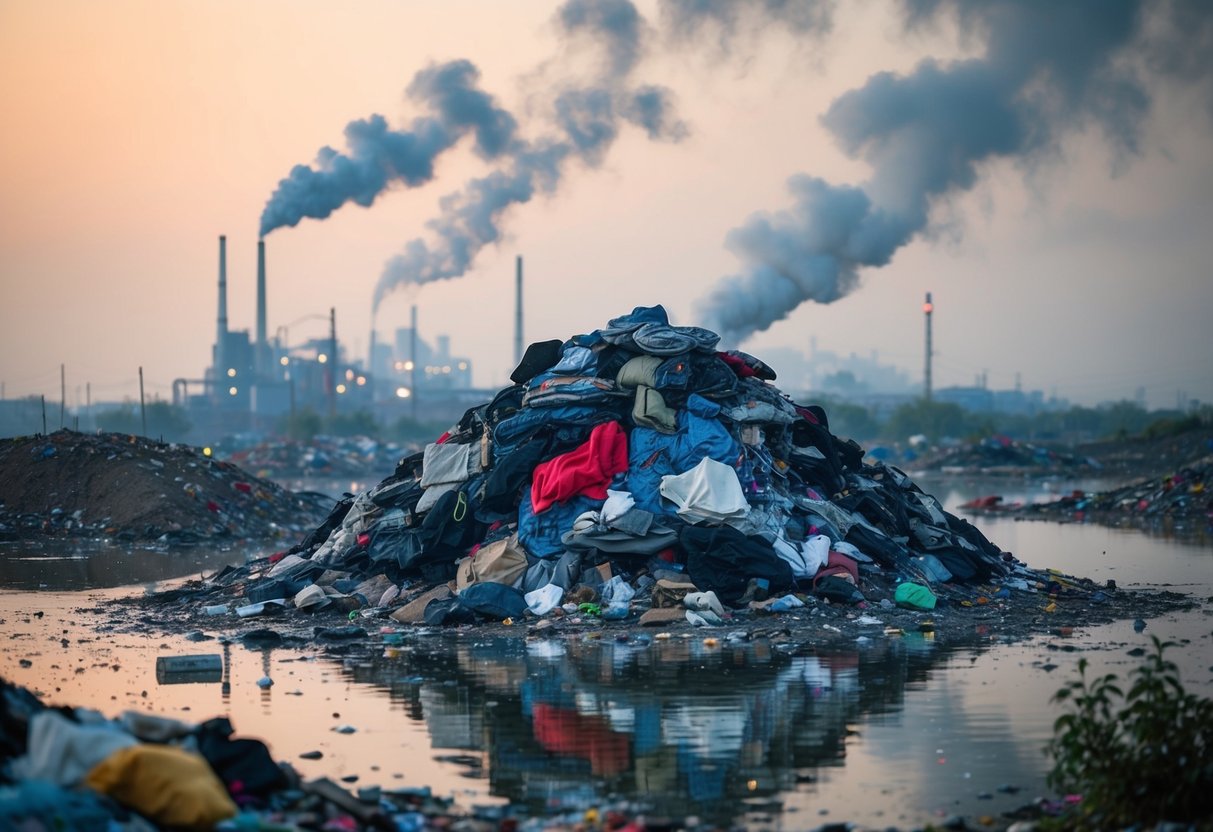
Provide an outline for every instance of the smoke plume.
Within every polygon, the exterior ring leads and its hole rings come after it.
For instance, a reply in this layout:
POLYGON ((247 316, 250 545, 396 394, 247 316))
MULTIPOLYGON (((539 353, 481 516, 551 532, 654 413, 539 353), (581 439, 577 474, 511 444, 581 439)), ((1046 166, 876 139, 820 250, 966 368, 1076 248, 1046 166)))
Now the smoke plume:
POLYGON ((280 227, 297 225, 303 218, 323 219, 348 202, 367 207, 392 184, 399 182, 410 188, 425 184, 433 178, 435 159, 467 133, 474 133, 476 153, 487 159, 494 159, 512 148, 517 125, 513 117, 494 103, 493 98, 476 87, 480 72, 468 61, 462 60, 429 67, 417 73, 407 90, 408 98, 428 106, 433 115, 415 119, 407 131, 392 130, 381 114, 350 122, 345 129, 347 154, 326 146, 318 152, 314 166, 296 165, 278 185, 263 211, 260 224, 261 237, 280 227))
POLYGON ((1062 4, 990 0, 917 0, 908 4, 907 25, 929 26, 948 15, 963 35, 985 45, 983 57, 944 63, 926 59, 909 75, 881 72, 835 101, 821 120, 848 156, 867 162, 873 173, 863 187, 840 187, 803 175, 789 180, 794 205, 781 212, 756 214, 728 235, 728 245, 740 258, 743 271, 720 282, 697 306, 704 324, 737 342, 781 319, 806 300, 827 304, 849 293, 858 283, 860 268, 886 265, 897 250, 927 228, 931 205, 937 198, 971 189, 986 163, 1007 158, 1026 166, 1059 150, 1059 141, 1068 132, 1096 127, 1123 155, 1138 152, 1143 119, 1149 113, 1148 68, 1188 80, 1209 78, 1210 54, 1187 49, 1177 53, 1158 41, 1179 30, 1147 16, 1146 11, 1192 11, 1189 3, 1143 5, 1131 0, 1073 0, 1062 4), (1162 65, 1162 55, 1173 55, 1173 70, 1162 65))
POLYGON ((529 202, 536 194, 549 195, 557 190, 572 161, 591 168, 601 165, 625 122, 641 127, 651 139, 677 141, 687 135, 687 127, 675 114, 673 94, 666 88, 649 85, 632 86, 631 77, 643 56, 647 35, 644 21, 630 0, 568 0, 555 15, 560 35, 573 44, 586 43, 600 54, 599 68, 587 83, 562 90, 554 99, 551 115, 553 130, 532 142, 518 140, 491 174, 468 182, 461 191, 443 198, 440 216, 426 224, 434 239, 414 239, 386 263, 374 293, 374 311, 388 294, 399 288, 462 276, 482 249, 501 240, 503 222, 511 208, 529 202))
POLYGON ((659 12, 663 27, 675 41, 688 42, 704 39, 714 34, 720 51, 729 52, 736 38, 743 35, 754 35, 767 28, 775 28, 796 37, 816 36, 828 33, 833 28, 834 0, 661 0, 659 12))

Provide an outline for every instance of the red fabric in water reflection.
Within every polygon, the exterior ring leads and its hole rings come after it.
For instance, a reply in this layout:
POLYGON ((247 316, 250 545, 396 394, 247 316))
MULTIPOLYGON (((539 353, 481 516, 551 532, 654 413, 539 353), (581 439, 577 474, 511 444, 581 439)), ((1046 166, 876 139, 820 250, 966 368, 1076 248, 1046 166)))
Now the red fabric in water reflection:
POLYGON ((536 703, 532 709, 532 725, 535 739, 548 751, 564 756, 570 756, 589 760, 594 774, 608 776, 626 771, 629 766, 629 735, 611 731, 608 723, 601 717, 583 715, 574 710, 561 709, 548 704, 536 703))

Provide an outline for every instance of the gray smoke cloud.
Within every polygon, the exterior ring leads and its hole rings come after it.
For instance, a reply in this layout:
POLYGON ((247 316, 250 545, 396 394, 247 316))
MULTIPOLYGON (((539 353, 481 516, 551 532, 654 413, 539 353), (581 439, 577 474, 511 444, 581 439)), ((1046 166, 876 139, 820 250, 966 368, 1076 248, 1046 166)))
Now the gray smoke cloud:
MULTIPOLYGON (((734 343, 767 328, 806 301, 831 303, 857 287, 860 268, 885 266, 897 250, 927 228, 934 200, 973 187, 986 163, 1007 157, 1027 167, 1058 150, 1059 140, 1070 131, 1097 127, 1116 149, 1129 155, 1139 150, 1141 128, 1151 105, 1142 64, 1151 63, 1159 73, 1161 56, 1171 54, 1164 41, 1176 26, 1154 20, 1145 12, 1191 11, 1189 3, 1143 5, 1129 0, 1072 0, 1062 4, 989 0, 921 0, 908 4, 908 26, 932 25, 947 15, 958 24, 963 36, 980 39, 986 50, 981 58, 950 62, 922 61, 911 74, 880 73, 836 100, 821 119, 846 153, 871 165, 871 179, 858 188, 832 185, 820 179, 798 175, 789 181, 794 205, 785 211, 755 214, 728 235, 727 244, 742 262, 743 272, 723 280, 696 306, 703 322, 734 343)), ((1168 75, 1204 82, 1210 75, 1210 55, 1185 48, 1168 75)))
POLYGON ((491 160, 513 148, 517 126, 514 117, 494 103, 493 98, 476 87, 480 71, 466 59, 428 67, 417 74, 407 89, 408 98, 428 106, 433 115, 414 119, 407 131, 392 130, 381 114, 350 122, 344 129, 348 153, 342 153, 327 146, 319 150, 314 166, 296 165, 277 187, 264 208, 260 222, 261 237, 283 226, 293 227, 305 218, 323 219, 348 202, 368 208, 380 194, 396 182, 414 188, 433 179, 435 159, 469 133, 474 133, 476 153, 491 160))
POLYGON ((820 36, 832 30, 836 0, 661 0, 658 11, 663 27, 674 41, 689 42, 714 38, 719 49, 729 53, 739 37, 755 35, 768 28, 774 28, 796 37, 820 36))
POLYGON ((643 56, 648 35, 644 20, 630 0, 568 0, 555 15, 560 35, 571 42, 587 42, 601 52, 600 68, 591 83, 562 90, 554 99, 551 116, 555 131, 532 142, 519 141, 502 158, 500 168, 465 185, 462 190, 442 199, 440 216, 426 224, 434 239, 414 239, 386 263, 373 295, 373 313, 387 295, 401 288, 463 276, 483 247, 501 241, 502 225, 511 209, 537 196, 554 194, 573 161, 591 169, 602 164, 625 122, 638 126, 653 140, 679 141, 687 135, 687 127, 677 116, 672 91, 653 85, 632 86, 631 77, 643 56))

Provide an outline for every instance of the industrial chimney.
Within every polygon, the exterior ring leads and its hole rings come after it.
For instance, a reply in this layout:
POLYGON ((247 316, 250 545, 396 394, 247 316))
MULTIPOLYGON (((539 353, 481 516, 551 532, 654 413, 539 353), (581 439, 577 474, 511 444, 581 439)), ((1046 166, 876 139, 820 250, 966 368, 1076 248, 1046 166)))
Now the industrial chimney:
POLYGON ((254 354, 255 372, 258 377, 264 375, 268 370, 268 353, 266 310, 266 278, 265 247, 264 240, 259 239, 257 253, 257 279, 256 338, 254 354))
POLYGON ((217 383, 225 371, 226 365, 225 345, 227 340, 228 327, 227 304, 226 245, 226 235, 220 235, 219 240, 218 306, 217 327, 217 332, 213 356, 213 373, 217 383))

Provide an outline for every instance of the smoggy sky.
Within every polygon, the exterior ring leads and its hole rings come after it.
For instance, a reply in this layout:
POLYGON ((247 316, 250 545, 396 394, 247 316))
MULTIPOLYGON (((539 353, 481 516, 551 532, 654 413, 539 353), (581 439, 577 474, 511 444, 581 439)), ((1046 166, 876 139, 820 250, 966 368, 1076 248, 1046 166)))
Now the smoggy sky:
POLYGON ((1213 14, 1203 2, 966 3, 943 0, 796 3, 782 0, 629 0, 381 2, 1 0, 0 10, 0 282, 0 376, 7 397, 41 393, 58 400, 60 363, 66 364, 69 407, 83 400, 86 381, 95 401, 137 396, 141 364, 150 394, 169 398, 174 377, 201 378, 215 337, 218 234, 228 235, 229 322, 234 329, 254 327, 256 238, 266 232, 269 330, 294 343, 326 333, 328 308, 335 306, 341 343, 365 357, 376 297, 379 338, 388 340, 417 303, 422 337, 450 334, 453 352, 473 359, 477 385, 501 387, 513 366, 513 258, 525 257, 527 342, 589 331, 637 305, 665 304, 675 323, 709 326, 756 356, 779 346, 878 356, 922 379, 924 292, 934 293, 935 385, 970 384, 984 371, 990 387, 1039 389, 1085 403, 1133 397, 1144 386, 1150 406, 1174 406, 1178 393, 1213 400, 1213 71, 1213 14))

